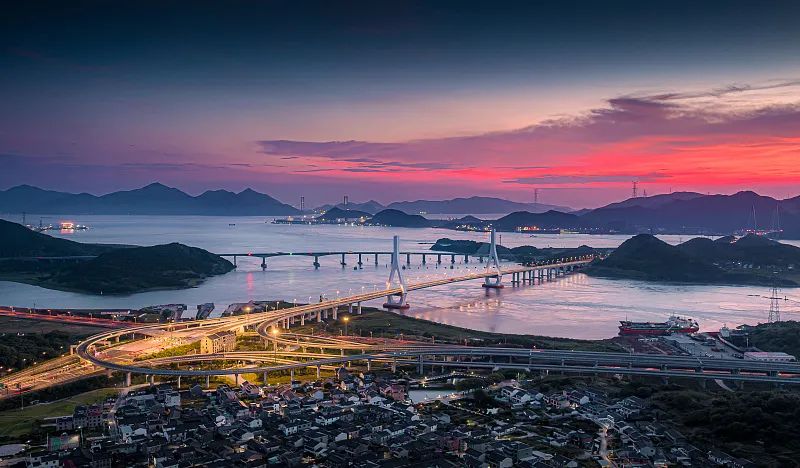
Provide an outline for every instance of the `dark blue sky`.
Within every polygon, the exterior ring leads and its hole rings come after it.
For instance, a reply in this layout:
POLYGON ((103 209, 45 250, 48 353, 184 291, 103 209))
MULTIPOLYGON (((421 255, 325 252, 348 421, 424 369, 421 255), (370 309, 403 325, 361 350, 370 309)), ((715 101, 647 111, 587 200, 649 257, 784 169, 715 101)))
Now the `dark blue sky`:
MULTIPOLYGON (((757 86, 794 80, 800 71, 800 2, 474 2, 169 2, 62 2, 11 2, 0 19, 0 154, 9 170, 0 176, 0 188, 23 182, 72 190, 105 191, 138 185, 157 179, 194 191, 215 187, 240 188, 250 185, 286 198, 296 198, 301 189, 320 198, 333 197, 352 184, 348 174, 315 172, 320 162, 307 158, 277 160, 263 151, 262 141, 293 140, 304 142, 355 140, 402 142, 511 131, 554 119, 579 117, 608 106, 609 99, 630 95, 711 90, 737 85, 757 86)), ((431 196, 463 195, 470 190, 449 174, 447 184, 411 185, 390 180, 393 187, 431 196)), ((589 187, 566 184, 552 188, 554 196, 580 199, 589 187)), ((508 185, 501 176, 486 192, 510 196, 527 188, 508 185)), ((794 102, 787 94, 758 98, 768 104, 794 102)), ((412 156, 393 154, 390 162, 415 163, 412 156)), ((359 198, 370 196, 367 189, 352 191, 359 198)), ((597 188, 615 195, 613 184, 597 188)), ((443 150, 442 158, 452 161, 455 156, 443 150)), ((480 167, 465 161, 465 168, 480 167)))

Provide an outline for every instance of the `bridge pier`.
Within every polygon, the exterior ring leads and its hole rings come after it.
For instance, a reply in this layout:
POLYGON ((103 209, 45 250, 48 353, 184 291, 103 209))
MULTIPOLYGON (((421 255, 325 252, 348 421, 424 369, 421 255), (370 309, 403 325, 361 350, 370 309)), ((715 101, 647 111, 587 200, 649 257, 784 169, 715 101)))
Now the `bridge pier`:
POLYGON ((370 371, 371 369, 371 359, 367 359, 366 361, 367 365, 367 371, 370 371))
POLYGON ((131 377, 132 377, 130 372, 127 372, 125 375, 125 385, 126 387, 130 387, 131 385, 131 377))
POLYGON ((360 315, 362 314, 362 306, 361 302, 358 302, 357 305, 357 314, 360 315))
POLYGON ((262 257, 262 260, 261 265, 262 271, 266 270, 267 266, 266 261, 266 257, 262 257))
POLYGON ((318 323, 322 322, 322 312, 321 310, 317 310, 316 313, 317 321, 318 323))
POLYGON ((313 265, 315 269, 318 269, 320 266, 319 260, 319 256, 315 255, 314 257, 314 261, 313 265))
POLYGON ((337 320, 338 318, 338 306, 331 309, 332 313, 332 316, 333 320, 337 320))
POLYGON ((300 325, 303 326, 305 325, 305 313, 300 316, 300 325))
POLYGON ((455 255, 451 255, 451 264, 455 264, 455 255))
POLYGON ((357 264, 359 268, 362 267, 363 264, 362 259, 362 255, 360 252, 358 255, 358 260, 357 264))
POLYGON ((411 261, 411 255, 412 254, 408 253, 406 255, 406 265, 410 265, 411 261))
POLYGON ((181 387, 181 378, 180 374, 177 378, 177 389, 179 390, 181 387))
POLYGON ((341 255, 341 261, 340 263, 343 267, 347 265, 346 262, 345 255, 343 252, 341 255))
POLYGON ((423 375, 424 371, 423 364, 423 357, 421 354, 418 359, 418 366, 417 370, 419 375, 423 375))
POLYGON ((425 254, 423 254, 422 257, 422 265, 426 265, 427 263, 426 259, 427 255, 425 254))
POLYGON ((353 304, 351 303, 349 304, 348 305, 348 314, 352 315, 353 313, 353 304))
POLYGON ((210 387, 210 376, 208 375, 206 375, 205 383, 206 389, 209 389, 210 387))
POLYGON ((237 257, 235 254, 233 257, 233 262, 234 268, 237 268, 237 257))
POLYGON ((374 265, 377 266, 378 266, 378 255, 376 252, 374 255, 374 265))
POLYGON ((263 372, 263 376, 262 380, 264 385, 268 385, 268 374, 265 370, 265 372, 263 372))
POLYGON ((467 264, 469 263, 469 255, 465 255, 464 259, 464 263, 467 264))
POLYGON ((437 254, 437 264, 441 264, 442 262, 442 256, 441 254, 437 254))
POLYGON ((397 371, 397 361, 395 357, 392 358, 391 369, 392 373, 396 373, 397 371))
POLYGON ((316 378, 319 379, 320 379, 321 375, 321 367, 322 366, 318 365, 316 367, 316 378))
POLYGON ((290 369, 290 383, 295 380, 294 371, 294 369, 290 369))

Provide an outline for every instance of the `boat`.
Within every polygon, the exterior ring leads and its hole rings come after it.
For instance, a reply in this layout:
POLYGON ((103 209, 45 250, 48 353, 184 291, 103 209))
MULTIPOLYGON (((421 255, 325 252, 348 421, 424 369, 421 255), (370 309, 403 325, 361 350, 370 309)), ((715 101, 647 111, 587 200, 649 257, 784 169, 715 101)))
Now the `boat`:
POLYGON ((620 321, 619 332, 620 335, 667 335, 673 333, 680 333, 689 334, 699 331, 698 321, 688 318, 673 315, 665 322, 646 322, 620 321))

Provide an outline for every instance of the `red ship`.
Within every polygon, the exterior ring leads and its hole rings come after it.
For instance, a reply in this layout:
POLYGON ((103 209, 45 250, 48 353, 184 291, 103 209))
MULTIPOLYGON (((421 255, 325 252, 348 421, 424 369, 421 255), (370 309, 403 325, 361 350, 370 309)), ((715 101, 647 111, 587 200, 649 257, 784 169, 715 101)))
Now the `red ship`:
POLYGON ((656 322, 642 322, 620 321, 619 335, 666 335, 673 333, 696 333, 699 329, 698 322, 689 318, 685 318, 673 315, 665 322, 658 323, 656 322))

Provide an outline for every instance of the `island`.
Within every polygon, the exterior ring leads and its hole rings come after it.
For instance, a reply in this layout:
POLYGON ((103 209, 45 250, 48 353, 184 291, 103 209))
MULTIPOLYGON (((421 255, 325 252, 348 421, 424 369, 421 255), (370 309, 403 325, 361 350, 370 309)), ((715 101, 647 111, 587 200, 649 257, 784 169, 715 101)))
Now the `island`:
POLYGON ((768 285, 793 287, 800 286, 800 248, 774 241, 761 236, 750 234, 737 240, 731 237, 721 238, 715 241, 707 238, 696 238, 676 246, 671 245, 649 234, 640 234, 624 242, 607 257, 592 264, 586 271, 590 275, 615 278, 624 278, 651 281, 705 284, 768 285))
POLYGON ((233 263, 205 250, 176 243, 144 247, 98 244, 85 244, 58 238, 35 232, 19 224, 0 220, 0 280, 20 282, 52 289, 98 294, 124 294, 163 289, 178 289, 196 286, 206 278, 226 273, 234 269, 233 263))

